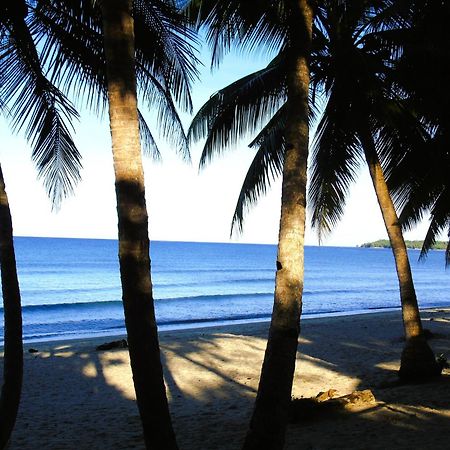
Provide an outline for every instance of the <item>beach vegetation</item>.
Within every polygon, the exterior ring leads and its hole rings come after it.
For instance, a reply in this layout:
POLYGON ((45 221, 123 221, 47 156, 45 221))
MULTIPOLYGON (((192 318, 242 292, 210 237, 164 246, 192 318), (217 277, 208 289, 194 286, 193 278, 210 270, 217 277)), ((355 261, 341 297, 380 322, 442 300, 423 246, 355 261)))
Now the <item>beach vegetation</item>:
MULTIPOLYGON (((199 166, 203 167, 226 148, 251 134, 255 155, 242 186, 232 223, 240 231, 248 208, 266 192, 274 178, 282 176, 281 209, 273 309, 258 391, 243 449, 282 449, 289 416, 302 309, 306 207, 312 209, 312 220, 321 240, 341 219, 349 190, 362 164, 367 165, 389 238, 362 247, 385 246, 393 250, 399 285, 406 340, 399 373, 403 380, 423 380, 437 375, 448 364, 444 356, 435 357, 425 338, 407 252, 411 245, 421 246, 421 257, 438 244, 446 250, 446 263, 450 264, 450 244, 436 242, 439 233, 450 228, 450 195, 448 180, 450 136, 447 121, 448 96, 434 90, 434 84, 444 86, 449 75, 439 65, 448 58, 449 46, 444 45, 450 9, 446 2, 412 0, 408 2, 323 0, 243 1, 192 0, 186 3, 173 0, 4 0, 0 7, 0 104, 15 130, 23 129, 32 146, 32 157, 53 206, 57 209, 80 180, 81 156, 72 138, 73 123, 79 116, 70 99, 75 94, 98 114, 108 108, 117 201, 119 262, 127 339, 137 403, 142 423, 146 448, 170 450, 178 448, 169 411, 160 354, 153 295, 142 152, 143 148, 159 159, 158 145, 138 106, 138 101, 155 110, 161 133, 188 160, 188 142, 206 138, 199 166), (196 77, 195 37, 189 19, 195 19, 212 47, 211 66, 219 66, 223 55, 234 46, 250 53, 262 48, 275 56, 265 68, 246 76, 217 92, 202 106, 194 118, 186 138, 177 108, 192 112, 191 83, 196 77), (423 218, 430 211, 430 227, 422 244, 405 242, 402 232, 423 218), (310 136, 313 122, 318 126, 309 156, 310 136), (186 5, 186 15, 179 10, 180 4, 186 5), (420 78, 411 69, 419 67, 420 78)), ((0 448, 6 448, 16 419, 21 395, 23 364, 21 308, 13 243, 11 213, 0 166, 0 260, 5 322, 5 345, 2 389, 0 399, 0 448)))
POLYGON ((116 0, 97 2, 95 9, 91 10, 103 37, 104 77, 108 103, 114 167, 118 222, 119 260, 125 320, 133 379, 137 402, 143 427, 146 448, 170 450, 178 448, 170 417, 160 356, 151 279, 147 212, 140 137, 142 123, 137 105, 137 88, 140 87, 144 97, 151 105, 159 104, 160 124, 166 134, 178 138, 178 148, 188 155, 183 132, 174 105, 174 100, 187 109, 191 108, 189 85, 195 73, 194 65, 196 60, 190 43, 192 36, 188 29, 186 19, 178 12, 175 2, 116 0), (141 44, 138 48, 135 42, 139 39, 141 44))
POLYGON ((136 87, 134 37, 134 24, 132 14, 132 2, 128 0, 101 1, 101 12, 104 43, 109 112, 116 190, 119 239, 119 259, 124 309, 130 357, 137 402, 143 426, 146 448, 163 449, 177 449, 177 444, 170 417, 161 364, 150 273, 149 241, 148 234, 148 217, 145 200, 144 174, 142 165, 136 87))
MULTIPOLYGON (((380 239, 378 240, 364 243, 359 246, 362 248, 391 248, 391 244, 389 240, 385 239, 380 239)), ((405 244, 408 249, 422 249, 424 244, 424 240, 405 240, 405 244)), ((435 250, 446 250, 448 243, 444 241, 437 241, 432 245, 431 244, 430 249, 435 250)))

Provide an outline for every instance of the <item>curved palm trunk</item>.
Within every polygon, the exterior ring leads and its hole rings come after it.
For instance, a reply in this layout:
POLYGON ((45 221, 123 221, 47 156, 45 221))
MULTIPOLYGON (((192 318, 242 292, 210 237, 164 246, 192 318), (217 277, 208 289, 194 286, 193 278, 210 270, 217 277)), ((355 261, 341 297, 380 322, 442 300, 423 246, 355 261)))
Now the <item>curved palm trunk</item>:
POLYGON ((165 450, 178 449, 171 422, 161 364, 150 272, 148 221, 145 198, 144 176, 141 157, 137 108, 134 49, 134 31, 131 10, 132 4, 131 0, 104 0, 102 4, 104 43, 107 66, 109 109, 116 187, 119 241, 119 258, 125 319, 128 336, 130 357, 137 402, 143 426, 146 448, 165 450))
POLYGON ((304 247, 307 165, 309 138, 308 111, 309 73, 309 61, 313 12, 309 0, 293 0, 290 5, 292 9, 290 28, 291 65, 288 80, 288 117, 285 137, 286 141, 285 159, 283 171, 281 211, 274 304, 267 345, 253 414, 243 449, 283 449, 294 374, 301 314, 304 271, 304 247))
POLYGON ((423 334, 423 330, 407 251, 398 217, 383 174, 382 168, 378 159, 373 139, 369 132, 363 131, 360 135, 372 181, 393 252, 398 279, 399 283, 403 322, 406 342, 402 354, 399 374, 402 379, 407 380, 422 379, 438 375, 440 371, 434 355, 423 334))
POLYGON ((17 416, 20 401, 23 373, 22 315, 21 310, 21 302, 13 240, 11 215, 2 171, 0 166, 0 261, 4 314, 4 353, 3 384, 0 399, 0 449, 4 449, 8 444, 17 416))

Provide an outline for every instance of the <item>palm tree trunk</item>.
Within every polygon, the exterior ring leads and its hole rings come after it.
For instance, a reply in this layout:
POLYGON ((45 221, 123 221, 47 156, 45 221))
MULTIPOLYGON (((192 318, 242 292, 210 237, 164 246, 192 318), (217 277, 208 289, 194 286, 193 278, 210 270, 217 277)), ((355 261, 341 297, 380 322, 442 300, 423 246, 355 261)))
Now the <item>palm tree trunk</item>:
POLYGON ((307 165, 309 138, 309 127, 308 123, 309 63, 313 15, 312 8, 308 0, 294 0, 289 3, 290 9, 290 68, 287 82, 288 96, 287 104, 288 115, 285 139, 285 158, 283 172, 281 209, 274 304, 268 339, 255 406, 243 449, 283 449, 294 375, 300 325, 304 272, 304 245, 306 198, 307 165))
POLYGON ((21 394, 23 374, 22 316, 20 294, 13 241, 12 223, 9 205, 2 171, 0 165, 0 261, 4 314, 4 353, 3 384, 0 399, 0 449, 4 449, 8 444, 17 416, 21 394))
POLYGON ((161 362, 154 308, 150 270, 148 227, 148 218, 145 199, 144 174, 142 165, 137 108, 134 45, 134 26, 131 14, 132 0, 103 0, 102 7, 104 42, 107 70, 109 109, 117 204, 119 243, 119 258, 123 301, 132 372, 137 401, 143 426, 146 448, 165 450, 178 449, 170 418, 161 362))
POLYGON ((373 185, 383 218, 393 253, 399 283, 403 322, 406 342, 402 354, 399 374, 402 379, 409 380, 422 379, 438 375, 440 371, 433 353, 424 336, 407 250, 398 217, 386 183, 382 168, 377 155, 373 138, 370 132, 362 129, 360 136, 373 185))

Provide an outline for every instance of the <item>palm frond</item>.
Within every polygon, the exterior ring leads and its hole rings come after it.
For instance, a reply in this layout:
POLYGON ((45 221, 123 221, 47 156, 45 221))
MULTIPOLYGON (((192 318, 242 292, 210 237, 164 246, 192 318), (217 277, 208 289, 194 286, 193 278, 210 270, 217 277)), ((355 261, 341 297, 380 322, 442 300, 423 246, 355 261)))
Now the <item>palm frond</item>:
POLYGON ((197 27, 206 29, 206 38, 212 49, 212 66, 217 66, 225 54, 232 48, 240 48, 244 51, 252 52, 259 48, 264 48, 268 52, 276 52, 282 48, 286 39, 286 18, 288 14, 284 2, 274 2, 270 0, 261 0, 257 2, 244 2, 236 0, 225 2, 218 2, 214 0, 195 0, 190 2, 187 11, 188 16, 197 22, 197 27))
POLYGON ((448 173, 450 166, 450 162, 447 149, 448 149, 450 135, 444 130, 438 128, 433 137, 429 136, 423 143, 421 147, 415 148, 410 152, 405 153, 403 157, 392 170, 392 175, 388 178, 389 185, 396 203, 401 208, 400 221, 405 229, 410 229, 422 219, 425 212, 429 210, 441 193, 447 189, 448 173))
POLYGON ((351 184, 355 181, 362 157, 356 133, 352 129, 348 130, 348 123, 352 120, 351 113, 340 105, 339 95, 335 90, 329 98, 322 117, 318 125, 313 143, 310 182, 308 199, 312 214, 312 225, 318 231, 319 242, 330 232, 343 215, 346 200, 351 184))
POLYGON ((154 75, 141 68, 137 74, 138 78, 137 81, 143 96, 143 100, 152 110, 156 111, 156 121, 158 125, 158 132, 170 143, 172 147, 176 149, 185 160, 190 160, 190 156, 187 137, 186 137, 183 126, 176 107, 170 94, 154 75))
POLYGON ((411 14, 411 2, 406 2, 387 0, 379 1, 372 2, 371 13, 366 22, 366 27, 367 33, 379 33, 388 30, 396 30, 403 29, 409 26, 411 14))
POLYGON ((85 100, 88 107, 98 114, 105 110, 107 103, 107 89, 105 68, 105 60, 101 30, 101 16, 90 0, 43 0, 38 2, 33 11, 33 20, 32 27, 37 39, 41 43, 43 64, 51 74, 51 81, 58 84, 65 92, 73 94, 78 101, 85 100))
POLYGON ((265 195, 271 184, 276 178, 282 174, 284 159, 284 130, 286 119, 286 107, 282 106, 249 146, 258 148, 254 158, 248 170, 239 195, 232 221, 231 235, 236 228, 239 233, 242 232, 246 212, 257 202, 262 195, 265 195))
POLYGON ((25 136, 32 142, 33 148, 32 157, 54 207, 58 208, 62 199, 73 192, 74 187, 80 179, 81 157, 75 145, 70 132, 73 120, 78 117, 77 112, 63 94, 44 76, 40 60, 28 25, 23 17, 15 16, 8 21, 8 32, 1 47, 0 62, 0 73, 2 73, 2 84, 0 92, 0 96, 4 102, 10 106, 13 129, 25 128, 25 136))
POLYGON ((80 181, 81 157, 71 137, 68 129, 55 109, 48 110, 45 104, 45 109, 36 111, 36 115, 41 117, 33 125, 39 133, 39 138, 35 140, 32 156, 38 170, 39 177, 42 179, 48 195, 53 205, 57 208, 60 206, 62 199, 73 192, 74 185, 80 181))
MULTIPOLYGON (((440 232, 450 227, 450 213, 448 209, 448 205, 450 200, 450 190, 447 189, 440 193, 440 194, 436 199, 430 210, 430 224, 425 237, 419 258, 423 259, 436 241, 440 232)), ((446 264, 448 264, 448 251, 446 254, 446 264)))
POLYGON ((428 138, 428 134, 426 128, 411 106, 408 102, 398 98, 394 95, 385 95, 380 102, 374 102, 373 109, 374 110, 373 119, 374 129, 378 130, 376 137, 376 146, 379 158, 382 164, 384 173, 390 187, 395 189, 395 184, 394 176, 398 171, 399 166, 408 158, 416 158, 425 151, 426 142, 428 138))
POLYGON ((425 214, 435 202, 443 188, 442 184, 436 184, 432 171, 428 171, 420 178, 412 176, 410 179, 405 179, 398 189, 398 191, 394 191, 393 196, 395 200, 395 204, 401 208, 401 212, 399 216, 399 221, 404 229, 409 230, 419 223, 423 219, 425 214))
POLYGON ((140 110, 138 109, 139 128, 141 144, 143 151, 144 155, 149 156, 155 161, 161 161, 162 158, 158 147, 156 143, 151 132, 150 128, 140 110))
POLYGON ((198 41, 186 18, 176 7, 175 2, 164 0, 154 0, 150 1, 136 0, 133 5, 133 13, 135 25, 136 58, 138 66, 158 79, 173 96, 178 104, 185 110, 192 113, 192 101, 190 93, 191 84, 198 76, 197 66, 199 62, 195 48, 198 41))
POLYGON ((201 168, 215 156, 236 143, 247 134, 251 135, 258 131, 271 116, 278 110, 285 100, 285 69, 282 64, 283 58, 281 54, 273 60, 267 67, 261 70, 240 79, 215 94, 203 105, 194 118, 188 132, 188 138, 191 142, 206 138, 200 162, 201 168))

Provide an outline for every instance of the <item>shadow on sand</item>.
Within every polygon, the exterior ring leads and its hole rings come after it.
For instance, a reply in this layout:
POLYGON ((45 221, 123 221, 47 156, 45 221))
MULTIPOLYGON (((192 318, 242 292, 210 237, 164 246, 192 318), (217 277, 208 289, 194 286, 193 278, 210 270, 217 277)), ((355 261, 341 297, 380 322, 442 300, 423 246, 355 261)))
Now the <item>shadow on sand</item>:
MULTIPOLYGON (((449 407, 450 379, 448 375, 439 381, 423 385, 400 386, 395 384, 397 366, 402 347, 400 315, 393 313, 388 315, 355 316, 303 321, 294 391, 296 397, 313 397, 320 391, 337 388, 342 396, 354 390, 371 389, 377 401, 376 406, 350 413, 343 412, 291 425, 287 435, 287 449, 307 449, 450 448, 450 412, 449 407)), ((89 450, 98 449, 144 449, 138 413, 135 403, 127 349, 96 351, 95 346, 104 340, 76 341, 63 344, 34 344, 40 351, 35 354, 26 353, 24 387, 21 407, 10 450, 59 449, 89 450)), ((162 356, 171 410, 180 448, 186 450, 239 449, 245 433, 257 387, 260 368, 266 341, 267 324, 249 324, 237 326, 161 333, 162 356)), ((449 317, 449 312, 424 313, 425 326, 440 337, 430 342, 437 353, 450 353, 449 322, 436 319, 449 317)))

